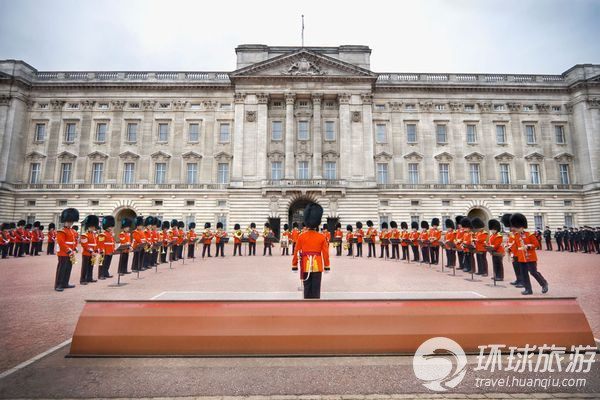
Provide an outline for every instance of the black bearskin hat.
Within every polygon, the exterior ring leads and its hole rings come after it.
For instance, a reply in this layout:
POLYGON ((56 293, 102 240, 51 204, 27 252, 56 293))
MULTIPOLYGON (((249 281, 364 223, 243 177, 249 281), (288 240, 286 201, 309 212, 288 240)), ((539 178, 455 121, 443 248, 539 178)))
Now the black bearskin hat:
POLYGON ((288 224, 284 224, 283 228, 284 230, 288 230, 289 229, 289 225, 288 224))
POLYGON ((346 227, 346 230, 350 232, 352 232, 353 228, 352 230, 352 225, 348 224, 346 227))
POLYGON ((469 228, 469 229, 473 228, 471 220, 467 217, 463 217, 460 221, 460 225, 464 228, 469 228))
POLYGON ((13 222, 11 222, 10 225, 10 229, 16 229, 16 224, 13 222))
POLYGON ((251 228, 256 228, 256 225, 253 221, 250 225, 251 228))
MULTIPOLYGON (((61 223, 70 222, 75 222, 79 220, 79 212, 77 209, 73 208, 68 208, 64 210, 63 210, 61 214, 60 221, 61 223)), ((22 222, 24 226, 24 221, 20 221, 19 220, 19 224, 22 222)))
POLYGON ((433 218, 431 222, 431 225, 434 226, 438 226, 440 225, 440 221, 439 218, 433 218))
POLYGON ((341 229, 341 223, 339 222, 337 223, 336 224, 336 229, 341 229))
POLYGON ((499 221, 495 219, 492 219, 488 221, 488 229, 490 230, 494 230, 498 232, 500 232, 502 229, 499 221))
POLYGON ((421 221, 421 225, 420 225, 422 229, 428 229, 429 227, 429 223, 426 221, 421 221))
POLYGON ((397 223, 395 222, 397 221, 392 220, 390 223, 390 227, 394 229, 398 227, 397 223))
POLYGON ((356 221, 356 227, 357 229, 361 229, 363 226, 362 222, 358 221, 357 223, 356 221))
POLYGON ((115 225, 115 219, 113 216, 109 215, 102 217, 102 228, 105 229, 116 226, 115 225))
POLYGON ((90 227, 94 227, 98 229, 99 227, 99 218, 95 215, 89 215, 83 220, 82 225, 84 229, 88 229, 90 227))
POLYGON ((31 230, 30 229, 32 228, 32 224, 27 224, 25 225, 25 229, 31 230))
POLYGON ((144 222, 144 226, 150 226, 154 224, 154 217, 150 216, 146 217, 144 222))
POLYGON ((412 221, 411 224, 411 229, 417 229, 417 230, 419 229, 419 225, 416 221, 412 221))
POLYGON ((235 230, 239 230, 240 228, 240 224, 236 223, 234 226, 234 228, 235 230))
POLYGON ((162 221, 160 219, 156 218, 155 219, 154 224, 157 228, 161 228, 162 224, 162 221))
POLYGON ((305 207, 303 217, 304 215, 304 224, 309 228, 313 229, 317 229, 320 225, 323 213, 323 207, 316 203, 310 203, 305 207))
POLYGON ((172 228, 174 228, 178 227, 178 221, 176 219, 172 219, 170 224, 172 228))
POLYGON ((223 227, 223 223, 221 222, 217 222, 217 225, 216 226, 218 230, 219 228, 222 229, 223 227))
POLYGON ((79 226, 75 225, 73 225, 72 228, 74 230, 77 232, 79 230, 79 226))
POLYGON ((51 222, 53 223, 49 223, 48 228, 49 229, 55 229, 56 227, 55 223, 51 222))
POLYGON ((206 228, 210 228, 211 227, 211 223, 209 222, 205 222, 204 226, 205 230, 206 228))
POLYGON ((265 228, 270 228, 270 225, 267 221, 264 225, 265 228))
POLYGON ((292 224, 292 228, 298 228, 298 223, 297 222, 293 222, 292 224))
POLYGON ((170 228, 170 224, 169 221, 163 221, 161 227, 163 229, 168 229, 170 228))
POLYGON ((44 226, 42 225, 40 225, 39 228, 40 231, 43 231, 44 230, 44 226))
POLYGON ((123 218, 121 221, 121 228, 131 227, 131 226, 133 222, 131 219, 127 218, 123 218))
POLYGON ((323 224, 322 229, 324 230, 328 230, 328 225, 327 224, 323 224))
POLYGON ((185 226, 185 225, 184 221, 178 221, 178 228, 184 228, 185 226))
POLYGON ((388 223, 386 222, 382 222, 381 225, 381 229, 388 229, 388 223))
MULTIPOLYGON (((17 226, 20 227, 27 225, 25 220, 20 220, 17 222, 17 226)), ((68 221, 70 222, 74 222, 79 219, 79 215, 77 212, 77 218, 73 221, 68 221)), ((71 209, 68 209, 63 211, 63 215, 65 212, 66 211, 71 209)), ((62 218, 62 213, 61 216, 62 218)), ((62 221, 65 222, 67 221, 62 221)))
POLYGON ((33 223, 33 227, 39 228, 41 224, 40 221, 36 221, 33 223))
POLYGON ((407 222, 403 221, 401 223, 401 229, 408 229, 408 225, 407 222))
POLYGON ((527 221, 526 217, 522 214, 518 213, 514 213, 510 218, 510 225, 516 228, 527 228, 527 221))
POLYGON ((196 227, 196 223, 194 222, 190 222, 188 225, 188 229, 195 229, 196 227))
POLYGON ((485 225, 483 221, 480 218, 476 217, 474 218, 473 218, 471 222, 474 229, 481 229, 485 227, 485 225))
POLYGON ((464 216, 460 216, 460 215, 455 217, 456 226, 461 225, 462 227, 462 223, 461 222, 463 218, 465 218, 464 216))
POLYGON ((449 228, 455 229, 455 225, 453 220, 451 219, 446 219, 445 222, 445 228, 447 229, 451 229, 449 228))
POLYGON ((135 225, 136 227, 145 225, 144 224, 144 217, 142 216, 137 216, 135 220, 135 225))
POLYGON ((10 224, 8 223, 2 223, 1 228, 1 230, 8 230, 10 226, 10 224))
POLYGON ((510 222, 512 214, 507 214, 509 213, 502 215, 501 219, 501 223, 506 227, 511 227, 511 222, 510 222))
POLYGON ((371 220, 367 220, 366 225, 367 223, 367 227, 372 227, 374 225, 372 221, 371 220))

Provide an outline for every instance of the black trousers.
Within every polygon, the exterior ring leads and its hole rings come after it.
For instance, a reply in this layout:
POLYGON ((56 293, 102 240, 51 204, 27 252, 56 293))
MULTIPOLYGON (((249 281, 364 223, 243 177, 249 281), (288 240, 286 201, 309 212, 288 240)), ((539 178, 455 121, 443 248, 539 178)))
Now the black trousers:
POLYGON ((93 282, 93 269, 92 260, 91 256, 82 256, 81 275, 80 279, 80 283, 89 282, 93 282))
POLYGON ((413 261, 418 261, 420 260, 419 251, 419 247, 411 244, 411 246, 413 253, 413 261))
POLYGON ((68 286, 72 268, 72 264, 69 256, 58 256, 58 261, 54 288, 64 288, 68 286))
POLYGON ((352 256, 353 254, 353 245, 352 243, 348 243, 348 249, 347 256, 352 256))
POLYGON ((212 257, 211 254, 211 245, 209 244, 203 244, 202 257, 203 258, 207 255, 208 257, 212 257), (206 254, 207 253, 209 254, 206 254))
POLYGON ((389 245, 381 245, 380 248, 380 258, 383 258, 385 252, 385 258, 389 258, 389 245))
POLYGON ((447 267, 456 267, 456 250, 448 249, 446 249, 447 261, 447 267))
POLYGON ((133 254, 132 266, 131 267, 132 271, 136 271, 140 270, 141 258, 141 251, 135 251, 133 254))
POLYGON ((367 243, 368 245, 368 257, 376 257, 376 250, 375 243, 372 241, 367 243))
POLYGON ((457 251, 459 265, 459 269, 464 269, 464 254, 466 254, 462 251, 457 251))
POLYGON ((430 257, 429 247, 421 247, 421 249, 422 261, 425 263, 430 263, 430 257))
POLYGON ((475 264, 475 258, 473 253, 469 252, 463 252, 463 260, 464 270, 469 273, 474 272, 475 264))
POLYGON ((270 241, 269 243, 264 244, 263 252, 263 256, 265 256, 268 250, 269 255, 272 255, 271 247, 272 248, 270 241))
POLYGON ((248 255, 251 255, 255 256, 256 254, 256 242, 248 242, 248 255))
POLYGON ((8 257, 9 245, 8 244, 0 246, 1 257, 4 259, 8 257))
MULTIPOLYGON (((282 255, 289 255, 289 245, 286 247, 282 248, 282 255)), ((341 252, 340 250, 340 254, 337 255, 341 255, 341 252)))
POLYGON ((121 253, 120 255, 118 268, 118 272, 119 274, 123 274, 127 273, 128 269, 128 265, 129 253, 121 253))
POLYGON ((55 242, 48 242, 47 247, 47 254, 50 255, 54 255, 55 251, 55 242))
POLYGON ((195 251, 195 244, 191 243, 192 244, 188 244, 188 258, 195 258, 194 249, 195 251))
POLYGON ((529 262, 527 263, 519 263, 522 271, 523 280, 523 284, 528 291, 532 291, 532 287, 530 278, 530 274, 537 281, 539 285, 543 287, 547 285, 547 282, 540 272, 538 272, 537 267, 537 262, 529 262))
POLYGON ((503 260, 503 256, 494 256, 493 254, 492 259, 493 269, 494 273, 494 277, 498 280, 503 280, 504 278, 503 260))
POLYGON ((479 252, 476 254, 477 264, 477 273, 483 275, 487 275, 488 273, 488 264, 486 254, 485 252, 479 252))
POLYGON ((218 257, 220 253, 221 257, 224 257, 224 245, 226 244, 221 242, 216 244, 216 255, 214 256, 218 257))
POLYGON ((439 262, 439 253, 440 249, 439 246, 434 246, 430 247, 430 253, 431 263, 434 264, 438 264, 439 262))
POLYGON ((164 246, 161 246, 160 249, 160 263, 166 263, 167 261, 167 255, 168 247, 164 246))
POLYGON ((392 248, 391 255, 392 253, 391 258, 394 259, 400 259, 399 250, 400 245, 398 244, 392 244, 391 247, 392 248))
POLYGON ((523 284, 524 280, 522 273, 523 273, 520 262, 518 264, 516 257, 513 257, 513 261, 512 262, 513 268, 516 278, 515 282, 518 284, 523 284))
POLYGON ((342 244, 340 241, 336 247, 336 256, 341 256, 342 254, 342 244))
MULTIPOLYGON (((303 281, 304 295, 304 299, 320 299, 321 285, 322 272, 311 272, 307 280, 303 281)), ((303 273, 303 278, 306 278, 307 273, 303 273)))
POLYGON ((356 243, 356 256, 358 257, 362 257, 363 254, 362 249, 362 243, 356 243))
POLYGON ((111 264, 112 259, 112 255, 105 255, 103 261, 102 265, 99 268, 98 275, 99 279, 100 277, 104 277, 106 278, 110 277, 109 269, 111 264))
POLYGON ((241 245, 242 245, 241 242, 239 243, 234 243, 233 254, 233 256, 236 256, 236 253, 238 256, 242 256, 241 245))
POLYGON ((545 239, 546 245, 546 250, 553 250, 552 245, 551 239, 549 238, 550 239, 545 239))
POLYGON ((410 258, 410 254, 409 247, 408 245, 406 246, 401 246, 402 248, 402 260, 409 260, 410 258))
POLYGON ((557 250, 560 251, 564 251, 564 247, 562 242, 563 241, 558 239, 556 240, 557 246, 557 250))

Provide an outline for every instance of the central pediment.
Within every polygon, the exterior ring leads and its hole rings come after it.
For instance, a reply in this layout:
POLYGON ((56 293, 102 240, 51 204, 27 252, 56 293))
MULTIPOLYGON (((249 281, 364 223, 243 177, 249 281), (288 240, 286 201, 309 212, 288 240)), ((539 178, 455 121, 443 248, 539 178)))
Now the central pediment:
POLYGON ((359 78, 376 79, 377 75, 369 70, 354 65, 322 54, 316 53, 306 49, 302 49, 291 53, 285 54, 241 68, 229 74, 231 78, 260 77, 299 78, 331 78, 342 77, 346 78, 351 77, 359 78))

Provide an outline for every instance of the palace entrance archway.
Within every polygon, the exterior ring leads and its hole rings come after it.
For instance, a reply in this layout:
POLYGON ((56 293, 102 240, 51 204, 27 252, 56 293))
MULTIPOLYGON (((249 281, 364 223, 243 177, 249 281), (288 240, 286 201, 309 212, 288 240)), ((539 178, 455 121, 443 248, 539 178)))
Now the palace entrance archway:
POLYGON ((115 237, 116 235, 117 237, 121 230, 121 223, 122 219, 127 218, 134 222, 137 215, 135 211, 130 208, 122 208, 116 212, 115 219, 115 229, 114 227, 115 237))

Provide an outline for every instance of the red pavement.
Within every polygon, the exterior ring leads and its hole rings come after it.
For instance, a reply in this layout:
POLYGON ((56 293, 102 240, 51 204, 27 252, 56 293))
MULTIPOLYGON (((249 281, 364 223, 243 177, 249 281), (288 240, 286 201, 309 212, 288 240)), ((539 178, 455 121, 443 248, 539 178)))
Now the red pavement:
MULTIPOLYGON (((299 281, 297 275, 290 273, 291 258, 274 255, 270 257, 257 256, 251 258, 230 256, 232 246, 227 246, 225 259, 186 260, 185 266, 179 262, 169 271, 168 264, 159 266, 158 271, 150 270, 142 272, 139 281, 134 274, 125 276, 123 287, 114 287, 116 278, 84 286, 78 284, 80 263, 75 266, 71 280, 78 287, 59 293, 52 290, 57 257, 47 256, 0 260, 0 305, 0 348, 2 352, 0 371, 6 370, 70 338, 85 299, 148 299, 155 296, 168 297, 183 292, 286 292, 288 296, 302 296, 297 290, 299 281)), ((340 258, 332 256, 332 271, 324 276, 323 292, 407 292, 441 298, 461 296, 466 292, 487 297, 520 297, 520 291, 507 284, 513 277, 512 269, 505 258, 505 273, 508 278, 503 287, 490 287, 490 278, 482 278, 477 282, 466 281, 467 275, 459 272, 456 277, 439 272, 441 268, 379 259, 355 259, 344 256, 340 258)), ((550 291, 546 296, 577 296, 597 338, 600 336, 600 297, 596 294, 600 275, 600 255, 548 252, 540 251, 539 269, 550 282, 550 291)), ((534 294, 541 296, 539 287, 534 281, 534 294)), ((117 260, 113 260, 112 273, 116 270, 117 260)))

